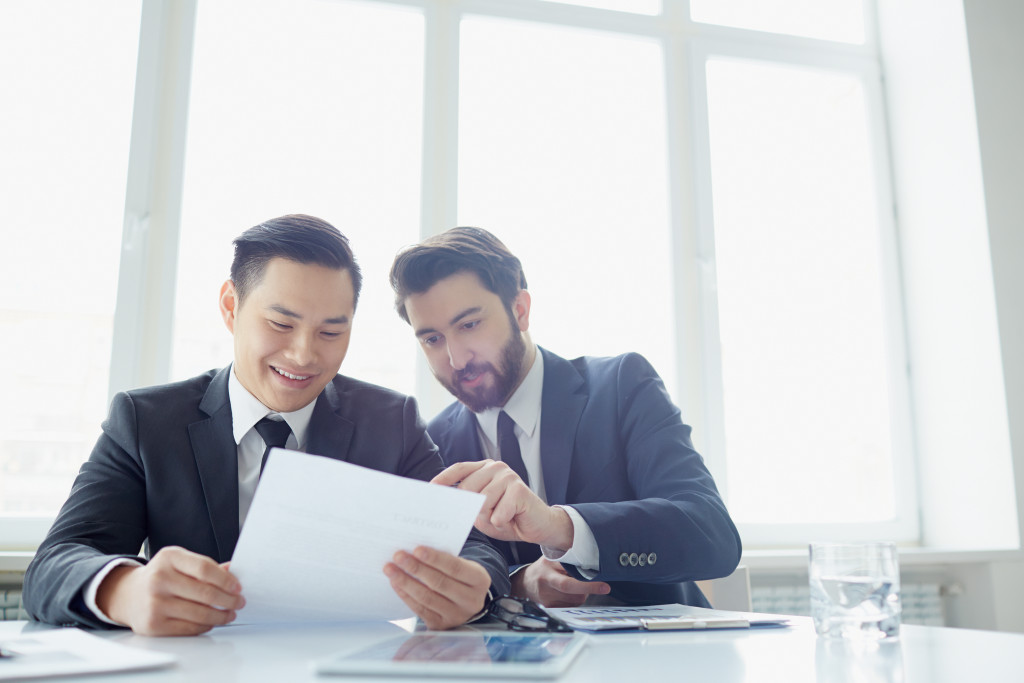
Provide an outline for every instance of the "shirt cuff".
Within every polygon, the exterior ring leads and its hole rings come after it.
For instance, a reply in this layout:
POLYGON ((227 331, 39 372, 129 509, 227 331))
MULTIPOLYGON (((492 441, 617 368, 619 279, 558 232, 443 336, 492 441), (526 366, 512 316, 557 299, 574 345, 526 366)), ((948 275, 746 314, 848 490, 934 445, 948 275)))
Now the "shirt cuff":
POLYGON ((475 615, 469 618, 466 623, 472 623, 477 621, 488 615, 491 605, 495 598, 493 588, 489 586, 483 609, 475 615))
POLYGON ((583 577, 589 579, 593 578, 599 573, 599 551, 596 540, 592 530, 580 514, 571 506, 555 505, 567 512, 573 527, 573 542, 571 547, 563 553, 559 550, 541 545, 541 551, 546 559, 574 565, 583 577))
POLYGON ((119 558, 109 562, 97 573, 86 587, 83 598, 86 606, 94 616, 107 624, 124 627, 126 625, 111 619, 101 611, 96 602, 96 597, 100 584, 113 569, 119 566, 142 566, 142 563, 128 558, 119 558))

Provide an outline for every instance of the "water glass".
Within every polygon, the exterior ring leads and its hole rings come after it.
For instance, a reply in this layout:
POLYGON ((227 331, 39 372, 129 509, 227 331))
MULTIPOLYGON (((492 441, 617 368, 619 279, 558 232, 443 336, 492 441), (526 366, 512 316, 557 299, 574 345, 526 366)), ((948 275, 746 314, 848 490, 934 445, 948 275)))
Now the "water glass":
POLYGON ((810 545, 809 570, 811 609, 816 631, 820 636, 835 638, 881 640, 898 638, 901 613, 899 567, 896 547, 892 542, 846 544, 832 543, 814 543, 810 545))

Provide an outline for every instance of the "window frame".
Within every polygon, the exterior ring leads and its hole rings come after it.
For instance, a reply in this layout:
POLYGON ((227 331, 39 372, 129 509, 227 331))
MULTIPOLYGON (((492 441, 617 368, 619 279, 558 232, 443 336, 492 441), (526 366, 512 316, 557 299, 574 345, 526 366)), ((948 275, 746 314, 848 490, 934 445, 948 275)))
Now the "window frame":
MULTIPOLYGON (((882 249, 881 264, 885 297, 885 336, 887 353, 892 441, 895 516, 891 521, 846 524, 828 523, 777 524, 737 523, 745 543, 753 547, 800 545, 815 537, 864 542, 884 538, 911 545, 920 542, 919 498, 916 481, 916 454, 904 304, 884 102, 884 86, 876 48, 835 44, 836 50, 824 52, 807 39, 737 41, 734 37, 721 35, 717 28, 708 35, 695 37, 689 45, 692 88, 694 163, 696 167, 698 220, 696 228, 701 278, 702 312, 701 324, 703 357, 702 374, 707 400, 714 408, 708 411, 705 442, 707 451, 721 458, 724 470, 726 454, 722 360, 719 337, 714 224, 711 178, 710 126, 708 116, 706 69, 707 60, 719 57, 845 73, 861 81, 865 91, 877 203, 876 213, 882 249)), ((720 487, 728 487, 727 476, 714 473, 720 487)), ((780 430, 794 427, 782 424, 780 430)))
MULTIPOLYGON (((899 521, 894 525, 746 525, 740 527, 747 546, 803 545, 813 534, 848 539, 887 537, 913 544, 920 536, 904 319, 884 99, 874 2, 865 0, 867 42, 861 46, 691 22, 688 0, 664 0, 661 15, 644 15, 536 0, 348 0, 420 8, 425 26, 422 178, 420 234, 425 237, 455 225, 458 187, 459 31, 463 15, 513 19, 657 38, 661 41, 665 63, 669 151, 669 214, 674 272, 677 403, 694 431, 695 442, 727 501, 729 489, 725 465, 721 362, 717 339, 718 329, 706 91, 704 65, 710 55, 720 55, 848 71, 862 79, 868 94, 878 182, 879 220, 884 232, 886 291, 892 292, 888 331, 896 443, 899 521)), ((192 51, 198 0, 143 0, 124 224, 108 398, 121 390, 169 381, 169 377, 192 51)), ((0 533, 8 546, 26 548, 40 541, 52 518, 0 516, 0 533)), ((421 354, 417 354, 417 393, 424 416, 433 415, 451 400, 433 377, 421 354)))

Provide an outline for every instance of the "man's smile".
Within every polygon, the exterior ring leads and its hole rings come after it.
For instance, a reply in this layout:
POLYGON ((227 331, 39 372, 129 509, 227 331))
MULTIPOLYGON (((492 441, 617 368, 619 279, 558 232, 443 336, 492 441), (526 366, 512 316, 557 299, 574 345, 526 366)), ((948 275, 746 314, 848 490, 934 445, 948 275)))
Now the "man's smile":
POLYGON ((274 366, 270 366, 277 374, 281 376, 290 380, 297 381, 305 381, 315 376, 311 374, 303 375, 293 374, 274 366))

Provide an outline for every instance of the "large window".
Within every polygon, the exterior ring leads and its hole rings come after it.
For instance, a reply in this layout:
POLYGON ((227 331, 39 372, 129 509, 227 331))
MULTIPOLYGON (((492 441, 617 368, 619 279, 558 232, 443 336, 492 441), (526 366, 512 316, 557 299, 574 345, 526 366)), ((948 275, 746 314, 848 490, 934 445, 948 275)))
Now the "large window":
POLYGON ((422 13, 386 4, 218 0, 198 3, 192 72, 176 302, 172 376, 179 380, 228 363, 232 357, 232 340, 219 315, 218 292, 228 273, 234 236, 263 220, 289 213, 310 213, 331 222, 348 237, 365 276, 351 346, 341 371, 413 394, 415 355, 408 350, 407 328, 392 310, 387 271, 398 247, 418 240, 422 125, 424 24, 422 13))
POLYGON ((52 515, 95 436, 110 392, 185 377, 231 361, 231 341, 217 311, 217 291, 227 275, 233 236, 266 218, 296 212, 320 215, 349 235, 367 280, 343 372, 417 395, 428 418, 450 399, 430 378, 409 329, 393 313, 386 276, 393 254, 402 246, 459 223, 495 231, 523 259, 534 298, 532 328, 536 342, 566 356, 641 351, 655 364, 678 403, 749 545, 805 542, 811 535, 918 538, 901 293, 872 5, 859 0, 750 2, 477 0, 195 0, 173 3, 5 2, 0 12, 0 72, 22 95, 6 106, 0 172, 19 250, 0 273, 0 323, 14 346, 13 383, 0 413, 19 427, 0 434, 0 515, 52 515), (142 72, 135 92, 158 92, 158 106, 136 106, 133 143, 131 109, 135 57, 157 44, 177 51, 182 76, 166 79, 158 67, 142 72), (138 222, 158 226, 167 247, 136 261, 127 237, 138 222), (152 201, 129 181, 129 157, 160 169, 160 194, 152 201), (178 24, 150 18, 171 6, 180 11, 178 24), (113 306, 138 291, 135 308, 113 306), (165 131, 141 123, 169 117, 165 131))
POLYGON ((0 273, 0 326, 6 370, 0 408, 0 547, 28 544, 41 528, 29 520, 54 513, 68 494, 75 473, 99 431, 99 424, 105 414, 124 202, 140 7, 120 0, 98 2, 13 0, 0 3, 0 78, 5 90, 0 129, 0 206, 6 249, 0 273))

